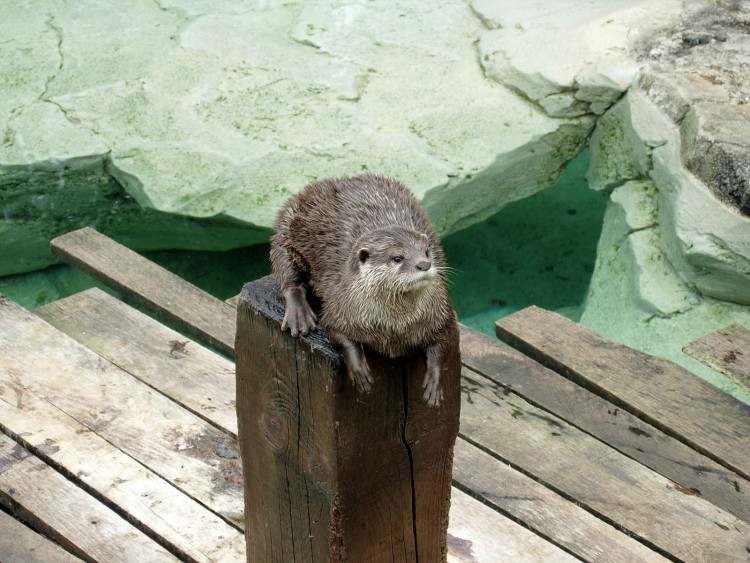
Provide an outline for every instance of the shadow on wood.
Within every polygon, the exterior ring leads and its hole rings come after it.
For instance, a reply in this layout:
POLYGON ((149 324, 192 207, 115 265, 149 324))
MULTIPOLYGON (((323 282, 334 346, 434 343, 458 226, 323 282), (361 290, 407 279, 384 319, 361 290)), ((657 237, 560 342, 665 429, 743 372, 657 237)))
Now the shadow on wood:
POLYGON ((368 361, 375 380, 371 393, 359 394, 349 381, 343 360, 319 330, 298 340, 279 330, 284 308, 276 282, 270 276, 245 285, 238 304, 236 352, 238 425, 245 479, 245 515, 248 561, 276 562, 301 561, 373 561, 424 562, 445 561, 453 447, 458 430, 460 402, 460 365, 458 335, 443 368, 443 403, 440 409, 430 409, 422 400, 421 384, 426 369, 423 356, 390 360, 368 351, 368 361))

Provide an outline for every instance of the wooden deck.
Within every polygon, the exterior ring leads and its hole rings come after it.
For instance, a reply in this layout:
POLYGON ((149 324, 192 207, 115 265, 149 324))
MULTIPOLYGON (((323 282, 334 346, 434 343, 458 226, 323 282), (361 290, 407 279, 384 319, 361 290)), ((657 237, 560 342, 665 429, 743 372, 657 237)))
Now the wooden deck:
MULTIPOLYGON (((160 321, 95 288, 29 312, 0 296, 0 520, 0 561, 246 561, 242 530, 243 486, 237 446, 233 355, 235 310, 89 229, 55 240, 55 250, 119 291, 129 301, 151 310, 160 321)), ((555 314, 531 307, 499 322, 498 335, 512 347, 462 326, 463 393, 460 434, 456 445, 449 531, 450 560, 463 562, 534 561, 750 561, 750 408, 671 363, 613 343, 555 314)))

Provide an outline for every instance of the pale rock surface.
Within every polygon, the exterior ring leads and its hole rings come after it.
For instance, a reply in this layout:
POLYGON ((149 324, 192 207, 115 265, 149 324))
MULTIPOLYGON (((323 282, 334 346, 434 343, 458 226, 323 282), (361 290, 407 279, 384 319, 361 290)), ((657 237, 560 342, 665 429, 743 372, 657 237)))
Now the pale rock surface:
POLYGON ((508 203, 551 185, 567 162, 580 151, 594 123, 590 116, 551 117, 507 87, 486 77, 478 59, 476 43, 488 29, 464 0, 418 3, 342 1, 304 2, 135 0, 115 9, 94 0, 49 2, 28 0, 0 4, 0 61, 5 79, 0 87, 0 202, 5 212, 0 218, 0 275, 42 267, 53 260, 45 247, 52 235, 89 223, 141 250, 153 247, 149 223, 162 222, 162 247, 229 248, 267 239, 277 207, 291 194, 313 179, 371 171, 397 176, 416 191, 441 233, 453 231, 488 217, 508 203), (79 212, 81 198, 97 197, 68 174, 72 167, 110 186, 98 209, 79 212), (200 236, 191 236, 175 218, 214 220, 223 230, 200 229, 200 236), (117 207, 131 210, 126 221, 113 225, 117 207), (46 201, 40 210, 34 197, 46 201))
POLYGON ((555 182, 565 164, 588 143, 591 153, 590 186, 612 193, 593 280, 581 321, 605 335, 685 364, 723 386, 715 373, 691 361, 680 350, 689 340, 736 321, 750 327, 750 158, 749 147, 750 6, 739 0, 529 0, 444 0, 418 3, 348 0, 273 3, 266 0, 137 0, 112 8, 94 0, 21 0, 0 5, 0 275, 43 267, 53 261, 46 247, 51 237, 89 223, 135 248, 231 248, 268 239, 275 211, 284 199, 311 180, 369 170, 399 177, 416 192, 442 234, 462 229, 555 182))
POLYGON ((683 354, 682 349, 694 339, 735 322, 750 327, 750 185, 750 118, 745 70, 750 66, 750 37, 742 26, 750 22, 750 9, 733 2, 694 2, 682 22, 641 48, 646 55, 642 77, 626 96, 601 117, 591 138, 590 186, 595 189, 613 190, 599 245, 597 263, 581 321, 601 333, 645 351, 668 357, 749 402, 750 394, 731 385, 727 379, 683 354), (717 60, 728 60, 732 65, 716 65, 717 60))
POLYGON ((750 393, 734 384, 726 377, 683 353, 682 349, 693 340, 734 323, 750 327, 750 307, 704 296, 695 291, 677 272, 663 250, 663 235, 659 222, 659 196, 655 184, 649 180, 629 181, 614 189, 605 217, 605 224, 598 247, 596 264, 581 322, 592 330, 647 353, 671 359, 745 402, 750 402, 750 393))
POLYGON ((656 3, 649 0, 600 0, 596 2, 573 0, 518 2, 511 0, 474 0, 471 5, 491 30, 482 35, 479 46, 480 59, 488 75, 514 89, 543 108, 548 115, 559 117, 577 116, 592 113, 600 115, 631 85, 640 67, 629 52, 634 42, 678 21, 682 11, 682 1, 666 0, 656 3))

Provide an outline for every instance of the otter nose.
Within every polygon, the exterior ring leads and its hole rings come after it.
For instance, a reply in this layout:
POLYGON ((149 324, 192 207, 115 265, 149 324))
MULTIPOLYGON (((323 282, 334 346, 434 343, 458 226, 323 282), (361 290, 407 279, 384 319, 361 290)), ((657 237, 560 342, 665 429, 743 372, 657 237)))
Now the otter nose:
POLYGON ((418 262, 416 265, 416 269, 420 271, 428 271, 431 267, 431 262, 426 260, 425 260, 418 262))

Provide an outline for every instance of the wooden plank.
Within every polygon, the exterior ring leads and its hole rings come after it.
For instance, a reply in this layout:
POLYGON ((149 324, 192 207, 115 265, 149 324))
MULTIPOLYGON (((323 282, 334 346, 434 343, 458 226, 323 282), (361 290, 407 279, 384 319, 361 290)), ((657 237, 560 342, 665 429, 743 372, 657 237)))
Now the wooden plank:
POLYGON ((506 464, 499 462, 488 454, 464 440, 457 440, 455 452, 454 479, 462 488, 473 491, 474 495, 482 498, 486 504, 499 510, 527 528, 586 561, 619 563, 625 561, 666 562, 665 558, 580 507, 506 464))
POLYGON ((519 397, 471 370, 465 369, 461 427, 461 434, 499 459, 530 476, 608 522, 613 523, 663 555, 687 561, 745 561, 750 547, 750 525, 693 494, 546 411, 534 407, 519 397))
POLYGON ((143 464, 216 513, 230 520, 243 512, 241 468, 235 440, 79 344, 41 319, 5 298, 0 299, 0 380, 11 387, 18 387, 43 399, 143 464))
POLYGON ((739 385, 750 392, 750 329, 734 324, 696 340, 683 349, 685 353, 728 376, 739 385))
POLYGON ((682 441, 750 480, 750 407, 669 361, 648 355, 608 340, 561 316, 535 307, 530 307, 496 322, 497 336, 530 357, 602 395, 614 403, 682 441))
POLYGON ((0 501, 5 507, 79 557, 87 561, 132 561, 147 562, 176 561, 176 558, 116 514, 67 480, 36 457, 31 455, 6 436, 0 433, 0 501))
POLYGON ((0 563, 80 563, 82 560, 69 553, 56 544, 32 530, 6 513, 0 510, 0 555, 0 563))
POLYGON ((36 309, 34 313, 96 353, 170 398, 200 417, 236 437, 237 433, 237 419, 235 409, 235 385, 234 364, 105 293, 94 288, 36 309))
POLYGON ((718 527, 718 524, 717 525, 718 527))
POLYGON ((129 299, 141 304, 176 326, 180 330, 199 339, 227 356, 231 356, 234 345, 234 327, 235 311, 231 306, 205 292, 145 258, 88 227, 58 237, 51 241, 51 250, 56 256, 76 266, 129 299))
POLYGON ((564 551, 477 501, 462 491, 454 488, 451 499, 452 509, 448 532, 448 563, 493 563, 511 561, 515 563, 547 562, 564 563, 579 561, 564 551))
MULTIPOLYGON (((137 377, 146 380, 149 373, 155 374, 150 383, 171 397, 176 390, 155 376, 161 370, 169 373, 169 363, 176 363, 165 350, 174 338, 174 332, 127 306, 95 290, 90 290, 35 311, 54 323, 85 345, 93 348, 137 377), (150 362, 140 357, 154 345, 150 362), (92 336, 95 327, 99 332, 92 336), (167 365, 159 366, 161 360, 167 365), (77 313, 76 308, 86 313, 77 313)), ((462 494, 454 487, 449 526, 449 561, 485 562, 494 563, 498 559, 493 555, 495 548, 501 554, 503 549, 519 557, 518 561, 535 560, 533 554, 556 553, 544 540, 525 531, 519 533, 517 526, 508 523, 506 519, 475 500, 467 497, 460 503, 454 500, 462 494), (522 553, 527 554, 525 559, 520 558, 522 553)), ((179 379, 192 385, 207 373, 216 373, 222 370, 224 361, 214 354, 210 354, 218 364, 214 366, 203 358, 196 362, 179 362, 180 370, 179 379)), ((205 405, 207 397, 219 397, 216 390, 191 388, 190 398, 197 405, 205 405)), ((208 409, 206 418, 220 426, 224 425, 217 416, 222 409, 208 409)), ((185 348, 192 358, 196 358, 198 346, 190 342, 185 348)), ((234 417, 234 402, 226 407, 234 417)), ((473 488, 470 482, 460 480, 461 485, 473 488)), ((493 466, 488 476, 492 476, 497 467, 493 466)), ((588 540, 597 545, 601 539, 588 540)), ((622 553, 613 547, 613 554, 622 553)), ((180 398, 180 402, 187 402, 186 398, 180 398)))
MULTIPOLYGON (((588 432, 738 517, 750 522, 750 482, 594 394, 582 390, 573 383, 493 339, 463 326, 461 333, 464 363, 498 383, 508 386, 535 405, 551 410, 572 424, 588 432)), ((35 312, 86 346, 215 424, 236 434, 236 417, 234 413, 233 370, 231 363, 184 339, 178 334, 97 289, 93 289, 43 307, 35 312), (175 343, 183 347, 174 351, 175 343)))
POLYGON ((569 423, 596 437, 621 452, 674 481, 684 488, 697 494, 721 508, 746 521, 750 521, 750 481, 726 468, 601 397, 580 387, 571 381, 496 340, 466 327, 461 327, 462 359, 465 365, 518 394, 532 404, 552 412, 569 423))
POLYGON ((452 450, 458 430, 460 397, 460 367, 458 331, 450 333, 441 367, 442 402, 439 409, 428 406, 422 398, 425 361, 423 357, 388 359, 368 351, 367 361, 374 383, 368 394, 359 393, 346 376, 346 368, 338 352, 326 343, 324 347, 306 337, 294 338, 280 330, 282 302, 278 284, 268 277, 245 285, 239 303, 237 322, 237 404, 240 442, 245 471, 246 531, 248 546, 263 561, 445 561, 447 554, 447 528, 451 489, 452 450))
POLYGON ((0 380, 0 427, 7 433, 15 436, 22 445, 49 465, 58 468, 71 479, 149 536, 185 561, 219 561, 236 562, 245 561, 245 541, 241 532, 99 436, 76 422, 61 411, 22 387, 0 380))

